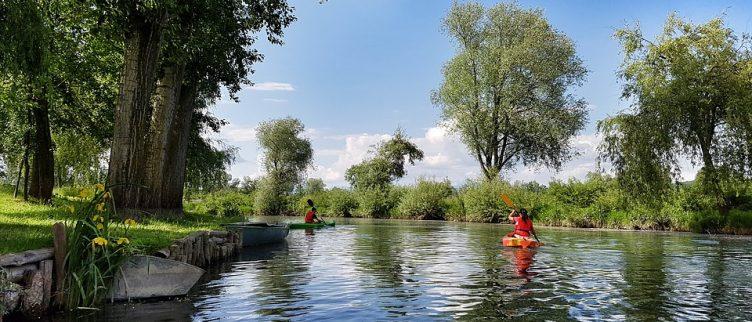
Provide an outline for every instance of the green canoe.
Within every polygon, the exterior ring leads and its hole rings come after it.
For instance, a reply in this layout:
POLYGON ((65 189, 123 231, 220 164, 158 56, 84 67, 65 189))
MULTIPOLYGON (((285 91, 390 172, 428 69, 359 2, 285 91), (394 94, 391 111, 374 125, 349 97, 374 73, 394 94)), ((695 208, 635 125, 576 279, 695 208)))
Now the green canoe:
POLYGON ((335 226, 335 222, 331 221, 333 222, 321 223, 291 223, 288 225, 289 229, 309 229, 316 228, 329 227, 333 227, 335 226))

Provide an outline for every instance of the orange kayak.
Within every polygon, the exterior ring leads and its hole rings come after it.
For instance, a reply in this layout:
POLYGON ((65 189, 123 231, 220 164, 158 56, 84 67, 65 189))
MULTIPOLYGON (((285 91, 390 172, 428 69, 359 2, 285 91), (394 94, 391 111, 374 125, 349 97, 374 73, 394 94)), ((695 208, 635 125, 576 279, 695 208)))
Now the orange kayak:
POLYGON ((537 247, 542 246, 542 243, 538 243, 538 242, 532 239, 525 238, 507 237, 503 237, 502 242, 502 246, 512 247, 533 248, 537 247))

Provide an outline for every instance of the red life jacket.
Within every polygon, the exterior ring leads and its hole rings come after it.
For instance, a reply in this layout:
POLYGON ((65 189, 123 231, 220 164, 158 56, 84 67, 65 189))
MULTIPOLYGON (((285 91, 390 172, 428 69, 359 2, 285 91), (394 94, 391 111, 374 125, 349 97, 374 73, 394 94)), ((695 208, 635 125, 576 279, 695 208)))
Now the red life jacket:
POLYGON ((314 218, 316 213, 315 208, 311 210, 309 210, 306 214, 305 219, 305 223, 314 223, 314 218))
POLYGON ((530 233, 533 229, 533 224, 531 219, 526 220, 526 221, 521 218, 523 217, 513 217, 514 221, 515 229, 515 234, 522 236, 529 237, 530 233))

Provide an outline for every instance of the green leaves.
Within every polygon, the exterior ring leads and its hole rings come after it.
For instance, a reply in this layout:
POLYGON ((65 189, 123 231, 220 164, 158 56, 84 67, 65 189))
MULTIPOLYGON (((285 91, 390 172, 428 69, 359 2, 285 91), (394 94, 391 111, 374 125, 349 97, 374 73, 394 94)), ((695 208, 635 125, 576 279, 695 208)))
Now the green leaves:
POLYGON ((345 178, 355 189, 377 189, 387 191, 391 182, 402 177, 407 173, 404 167, 406 161, 413 165, 417 161, 422 160, 424 156, 423 152, 413 143, 406 136, 401 129, 397 129, 391 139, 380 143, 376 148, 376 152, 374 157, 352 166, 346 171, 345 178))
POLYGON ((457 54, 444 65, 444 81, 439 89, 432 94, 433 103, 442 108, 443 118, 453 131, 457 133, 479 163, 487 179, 495 177, 505 168, 520 163, 527 165, 543 165, 557 169, 572 155, 569 139, 583 127, 587 115, 586 102, 568 93, 571 87, 580 85, 586 73, 581 61, 575 54, 574 45, 567 37, 551 27, 540 10, 528 10, 513 4, 502 3, 487 9, 476 3, 459 4, 455 3, 444 21, 444 30, 457 44, 457 54))
POLYGON ((297 119, 289 117, 261 123, 256 131, 256 136, 263 151, 263 163, 267 174, 260 184, 259 188, 256 192, 256 209, 259 213, 269 215, 278 215, 290 209, 287 197, 300 182, 307 169, 312 165, 313 153, 310 140, 302 136, 305 128, 303 124, 297 119))
POLYGON ((752 92, 748 70, 751 64, 749 43, 738 43, 738 39, 719 17, 698 25, 687 22, 673 14, 668 17, 663 31, 654 42, 644 39, 639 28, 627 28, 616 31, 615 36, 621 43, 626 55, 619 74, 624 82, 624 98, 634 101, 632 110, 600 122, 598 128, 605 138, 601 149, 602 159, 610 162, 614 167, 622 184, 634 192, 657 196, 666 190, 672 178, 678 179, 679 170, 678 159, 684 156, 703 166, 703 183, 708 193, 717 196, 719 208, 726 207, 721 185, 730 179, 749 178, 752 169, 750 159, 752 148, 750 121, 752 114, 750 107, 752 92))

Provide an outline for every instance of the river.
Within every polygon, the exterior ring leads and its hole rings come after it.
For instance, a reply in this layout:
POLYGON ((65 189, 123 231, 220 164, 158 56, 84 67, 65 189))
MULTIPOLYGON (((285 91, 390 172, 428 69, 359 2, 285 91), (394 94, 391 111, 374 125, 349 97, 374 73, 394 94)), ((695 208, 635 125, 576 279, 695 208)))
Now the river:
POLYGON ((102 312, 92 313, 88 318, 115 320, 196 320, 352 320, 367 321, 397 319, 422 320, 522 319, 537 320, 752 320, 752 239, 745 237, 713 236, 696 234, 539 228, 539 236, 546 245, 536 250, 504 248, 498 242, 511 226, 483 224, 384 220, 338 220, 337 227, 317 230, 292 230, 285 244, 243 250, 237 261, 223 264, 211 269, 186 299, 109 305, 102 312))

